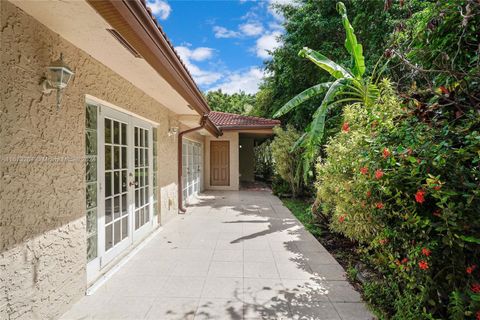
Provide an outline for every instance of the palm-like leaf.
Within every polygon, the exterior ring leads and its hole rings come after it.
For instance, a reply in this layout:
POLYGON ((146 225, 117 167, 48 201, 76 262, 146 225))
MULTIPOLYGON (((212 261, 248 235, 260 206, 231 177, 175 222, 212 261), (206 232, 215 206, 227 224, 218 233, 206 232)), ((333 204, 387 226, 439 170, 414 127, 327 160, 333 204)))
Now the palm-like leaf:
POLYGON ((320 53, 307 47, 305 47, 299 51, 299 57, 307 58, 321 68, 328 72, 337 79, 344 78, 352 78, 353 76, 345 69, 341 66, 329 59, 327 57, 320 53))
POLYGON ((352 59, 352 71, 345 68, 332 61, 322 54, 306 47, 299 51, 299 56, 309 59, 311 61, 334 77, 336 81, 329 83, 323 83, 307 89, 293 98, 275 113, 274 117, 279 117, 294 109, 310 98, 321 93, 324 89, 329 87, 320 106, 313 115, 313 120, 307 127, 304 134, 295 144, 291 150, 294 150, 301 146, 303 147, 303 171, 305 180, 307 181, 311 165, 317 154, 319 145, 323 138, 325 130, 326 115, 329 108, 340 103, 361 103, 366 106, 370 105, 378 99, 380 93, 377 87, 370 78, 363 78, 365 71, 365 65, 362 45, 358 43, 352 27, 348 19, 345 6, 341 1, 337 5, 337 9, 341 16, 346 35, 345 46, 352 59))
POLYGON ((320 106, 313 115, 313 119, 308 136, 309 144, 315 145, 320 142, 323 138, 325 126, 325 120, 328 109, 337 95, 343 88, 348 81, 348 79, 338 79, 331 85, 324 98, 320 106))
POLYGON ((307 100, 325 91, 325 89, 329 88, 332 82, 318 84, 305 90, 290 100, 280 109, 272 116, 276 118, 281 116, 289 112, 307 100))
POLYGON ((365 63, 363 53, 363 48, 361 44, 359 44, 355 35, 354 30, 348 19, 346 8, 342 2, 337 2, 337 11, 342 15, 342 21, 346 34, 345 46, 347 50, 350 54, 353 62, 352 71, 357 78, 361 78, 365 71, 365 63))

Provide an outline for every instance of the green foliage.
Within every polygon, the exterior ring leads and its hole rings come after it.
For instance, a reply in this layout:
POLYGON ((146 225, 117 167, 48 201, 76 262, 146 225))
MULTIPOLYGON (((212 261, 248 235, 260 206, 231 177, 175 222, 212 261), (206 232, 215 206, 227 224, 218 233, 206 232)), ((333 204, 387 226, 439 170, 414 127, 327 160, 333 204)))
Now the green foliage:
POLYGON ((353 179, 360 167, 360 155, 365 154, 365 149, 371 142, 372 132, 377 129, 370 124, 375 121, 386 130, 394 129, 393 119, 400 114, 401 110, 399 101, 394 94, 389 84, 386 80, 382 85, 381 100, 373 106, 364 106, 357 104, 347 106, 344 110, 344 122, 349 125, 350 130, 341 132, 326 145, 326 152, 328 156, 325 161, 320 161, 317 167, 317 196, 326 211, 333 212, 334 217, 332 226, 336 231, 344 233, 348 238, 364 241, 370 241, 377 230, 382 228, 381 222, 369 213, 358 200, 360 195, 364 197, 365 193, 369 191, 368 186, 358 185, 359 190, 352 190, 353 179), (348 219, 342 222, 338 220, 348 212, 348 219))
POLYGON ((350 105, 344 109, 344 121, 349 124, 350 130, 339 133, 326 145, 327 157, 319 161, 317 183, 319 201, 323 204, 323 210, 332 216, 331 228, 361 243, 363 258, 385 278, 385 289, 394 297, 388 301, 373 298, 392 319, 427 319, 460 315, 460 296, 465 304, 464 316, 473 315, 480 307, 480 300, 471 287, 480 280, 480 273, 475 266, 470 274, 466 269, 477 264, 480 257, 478 208, 480 208, 480 119, 475 111, 468 113, 462 118, 452 122, 447 112, 425 123, 414 116, 414 106, 403 105, 386 80, 381 85, 381 97, 378 102, 369 106, 350 105))
POLYGON ((289 183, 278 175, 279 174, 274 174, 272 181, 272 191, 274 195, 281 197, 283 197, 287 195, 291 195, 291 189, 289 183))
MULTIPOLYGON (((343 49, 345 38, 345 33, 336 8, 336 1, 299 0, 299 6, 278 6, 278 10, 285 18, 284 25, 286 32, 282 37, 282 45, 272 53, 272 59, 266 62, 266 69, 270 75, 264 81, 257 95, 257 102, 253 111, 254 115, 270 117, 294 96, 316 84, 330 81, 330 75, 296 54, 305 46, 324 53, 339 65, 349 65, 350 55, 343 49)), ((415 11, 415 7, 409 4, 401 7, 396 1, 388 11, 384 11, 384 0, 344 0, 345 4, 348 8, 350 17, 357 36, 363 42, 366 71, 372 73, 368 66, 373 67, 383 53, 391 32, 398 23, 407 17, 410 11, 415 11)), ((320 96, 304 102, 301 108, 297 108, 282 116, 282 123, 289 123, 302 130, 306 127, 322 100, 320 96)), ((326 123, 326 137, 338 131, 337 123, 330 121, 326 123)), ((329 110, 329 119, 338 113, 338 109, 329 110)))
POLYGON ((205 97, 208 103, 212 110, 217 111, 239 114, 249 114, 253 107, 255 103, 255 95, 247 94, 243 92, 230 94, 224 93, 220 90, 215 91, 210 91, 205 94, 205 97))
POLYGON ((337 10, 341 15, 346 35, 345 46, 351 57, 352 64, 349 70, 332 61, 322 54, 314 50, 308 48, 304 48, 299 52, 299 56, 307 58, 320 68, 326 71, 336 79, 334 82, 324 83, 314 86, 302 92, 293 98, 274 114, 274 117, 279 117, 301 105, 307 100, 323 92, 323 88, 328 88, 320 105, 313 115, 313 120, 306 129, 306 133, 297 145, 303 146, 306 151, 304 154, 304 172, 309 173, 308 169, 310 164, 318 153, 318 147, 323 140, 325 129, 325 123, 328 109, 335 105, 346 102, 351 103, 360 103, 363 105, 369 105, 375 102, 378 97, 379 92, 375 84, 368 78, 362 78, 365 70, 363 51, 362 47, 357 41, 353 28, 348 19, 345 6, 341 1, 337 5, 337 10), (339 95, 343 99, 336 99, 339 95))
POLYGON ((271 144, 271 148, 275 171, 279 176, 287 182, 294 197, 298 196, 300 194, 302 185, 301 178, 301 153, 297 152, 292 152, 292 148, 295 143, 300 137, 300 133, 291 126, 287 126, 286 131, 279 127, 274 128, 275 137, 271 144))
POLYGON ((461 293, 458 291, 453 291, 450 296, 449 311, 450 319, 455 320, 463 320, 465 316, 465 303, 461 293))
POLYGON ((273 175, 273 161, 271 147, 271 141, 266 141, 259 145, 254 147, 254 167, 255 175, 261 177, 265 181, 270 181, 273 175))
POLYGON ((305 227, 309 232, 317 238, 319 238, 321 234, 321 230, 317 223, 314 217, 311 213, 311 205, 302 200, 294 199, 282 199, 283 204, 292 212, 295 216, 305 227))
MULTIPOLYGON (((409 86, 413 81, 425 88, 434 89, 440 86, 445 86, 451 90, 455 88, 457 96, 460 93, 478 96, 480 79, 480 2, 473 0, 446 0, 442 1, 428 1, 420 2, 423 9, 416 12, 393 34, 392 48, 396 54, 394 58, 395 63, 401 63, 392 71, 401 82, 400 85, 409 86)), ((475 102, 469 99, 470 103, 475 102)))

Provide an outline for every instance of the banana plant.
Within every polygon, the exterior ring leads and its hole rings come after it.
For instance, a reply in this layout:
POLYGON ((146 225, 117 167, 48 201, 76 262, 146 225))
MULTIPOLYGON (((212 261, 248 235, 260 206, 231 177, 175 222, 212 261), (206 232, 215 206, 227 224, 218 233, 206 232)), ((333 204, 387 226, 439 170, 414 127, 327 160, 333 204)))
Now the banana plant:
POLYGON ((322 83, 316 85, 305 90, 290 100, 273 115, 278 118, 298 107, 311 98, 319 95, 324 94, 323 100, 318 108, 314 113, 312 122, 306 128, 305 132, 295 145, 294 148, 303 147, 304 151, 304 174, 306 179, 308 175, 310 166, 317 153, 318 147, 322 140, 324 135, 326 116, 329 108, 347 103, 351 104, 358 103, 365 105, 369 105, 375 102, 379 95, 379 91, 376 85, 372 81, 370 77, 364 77, 365 71, 365 62, 362 45, 358 43, 354 30, 348 19, 346 8, 342 2, 338 2, 336 7, 341 17, 346 34, 345 47, 351 57, 352 64, 350 69, 345 68, 331 60, 324 55, 316 51, 306 47, 299 51, 299 56, 308 59, 320 68, 328 72, 331 76, 335 78, 335 81, 322 83))

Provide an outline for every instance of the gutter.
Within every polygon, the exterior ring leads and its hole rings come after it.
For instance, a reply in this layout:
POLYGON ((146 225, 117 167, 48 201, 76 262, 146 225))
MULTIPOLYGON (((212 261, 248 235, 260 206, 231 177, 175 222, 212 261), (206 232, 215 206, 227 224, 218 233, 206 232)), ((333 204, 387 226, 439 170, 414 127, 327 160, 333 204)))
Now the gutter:
POLYGON ((177 157, 178 179, 178 184, 177 197, 178 207, 179 213, 185 213, 186 211, 183 205, 182 196, 183 195, 182 188, 183 190, 182 181, 182 172, 183 150, 183 135, 205 128, 206 130, 208 126, 212 126, 219 132, 214 136, 219 137, 223 133, 217 129, 209 119, 207 114, 202 117, 200 121, 200 125, 196 127, 183 131, 179 132, 178 136, 177 157))
MULTIPOLYGON (((124 38, 125 41, 137 51, 140 55, 152 68, 156 70, 161 77, 171 85, 200 116, 205 117, 210 111, 208 104, 187 69, 185 65, 181 60, 158 22, 153 15, 147 8, 144 0, 86 0, 101 17, 124 38)), ((221 131, 208 119, 205 129, 215 136, 221 135, 221 131)))

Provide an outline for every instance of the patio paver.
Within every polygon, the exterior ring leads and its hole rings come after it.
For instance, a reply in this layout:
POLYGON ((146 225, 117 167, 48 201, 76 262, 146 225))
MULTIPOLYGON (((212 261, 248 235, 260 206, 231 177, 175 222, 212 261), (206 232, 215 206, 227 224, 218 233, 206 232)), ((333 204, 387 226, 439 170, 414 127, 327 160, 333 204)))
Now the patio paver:
POLYGON ((373 315, 368 311, 360 296, 346 280, 344 270, 314 237, 305 230, 301 224, 280 201, 268 191, 249 191, 227 192, 206 192, 195 206, 189 207, 187 213, 174 218, 130 260, 101 287, 93 294, 82 299, 63 315, 62 319, 291 319, 351 320, 374 319, 373 315))

